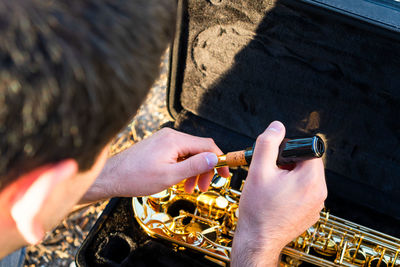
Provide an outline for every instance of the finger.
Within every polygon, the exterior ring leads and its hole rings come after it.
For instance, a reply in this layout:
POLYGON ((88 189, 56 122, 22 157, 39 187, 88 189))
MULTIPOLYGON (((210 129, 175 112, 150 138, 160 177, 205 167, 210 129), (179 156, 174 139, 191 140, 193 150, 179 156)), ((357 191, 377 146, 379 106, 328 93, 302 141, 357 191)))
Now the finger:
POLYGON ((216 154, 217 155, 222 155, 223 153, 211 138, 206 138, 198 137, 183 133, 179 132, 179 137, 176 141, 178 142, 179 148, 179 155, 177 156, 182 157, 188 155, 193 155, 204 152, 212 152, 216 154))
POLYGON ((210 183, 214 175, 214 173, 213 171, 209 171, 200 175, 198 180, 197 183, 198 186, 201 191, 204 192, 208 190, 210 183))
POLYGON ((218 168, 217 171, 219 175, 226 178, 230 176, 229 168, 227 167, 221 167, 223 168, 218 168))
POLYGON ((285 128, 283 124, 278 121, 273 121, 268 127, 257 139, 256 142, 255 149, 250 169, 254 166, 259 166, 256 168, 260 171, 269 171, 272 169, 278 170, 276 163, 279 151, 279 147, 285 135, 285 128))
POLYGON ((197 154, 186 159, 178 163, 172 164, 168 167, 168 172, 172 175, 170 176, 176 177, 177 181, 174 182, 178 182, 183 178, 196 176, 200 174, 205 173, 213 169, 218 162, 217 156, 213 153, 207 152, 202 152, 204 153, 197 154))
POLYGON ((315 158, 317 159, 312 159, 300 162, 297 163, 295 168, 293 171, 299 174, 297 176, 301 179, 309 179, 313 177, 317 178, 317 179, 322 181, 325 184, 324 166, 321 158, 315 158))
POLYGON ((197 183, 197 181, 199 177, 200 176, 195 176, 193 177, 187 178, 184 185, 184 189, 186 193, 193 193, 195 187, 197 183))

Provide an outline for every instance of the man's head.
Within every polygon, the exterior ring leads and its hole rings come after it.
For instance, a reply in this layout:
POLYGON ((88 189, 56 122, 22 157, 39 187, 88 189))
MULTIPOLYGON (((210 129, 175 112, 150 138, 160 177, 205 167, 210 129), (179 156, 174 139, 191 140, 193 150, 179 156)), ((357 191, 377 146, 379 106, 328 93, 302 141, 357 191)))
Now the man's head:
MULTIPOLYGON (((160 58, 172 36, 175 16, 175 1, 171 0, 68 0, 0 0, 0 196, 0 205, 9 205, 13 217, 17 225, 26 201, 47 202, 52 199, 63 202, 62 197, 53 196, 48 192, 55 192, 60 184, 76 196, 66 202, 76 202, 100 171, 106 155, 105 147, 113 136, 125 125, 134 114, 157 75, 160 58), (29 195, 30 189, 35 184, 42 187, 31 189, 31 197, 22 201, 25 195, 29 195), (78 172, 82 180, 72 179, 78 172), (42 196, 40 201, 32 192, 42 196)), ((40 216, 35 213, 31 217, 40 216)))

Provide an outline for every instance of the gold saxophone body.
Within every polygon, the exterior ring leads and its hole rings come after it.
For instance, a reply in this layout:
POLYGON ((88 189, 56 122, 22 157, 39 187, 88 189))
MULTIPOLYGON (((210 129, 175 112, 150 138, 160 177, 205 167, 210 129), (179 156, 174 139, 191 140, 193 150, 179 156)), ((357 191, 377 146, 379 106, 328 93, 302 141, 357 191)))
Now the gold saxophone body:
MULTIPOLYGON (((151 196, 133 198, 133 207, 136 219, 146 233, 155 238, 167 240, 179 248, 189 248, 201 252, 209 259, 222 265, 229 265, 232 243, 238 216, 238 208, 241 191, 230 188, 231 177, 227 178, 220 177, 216 174, 207 192, 201 192, 196 189, 191 195, 184 192, 183 182, 159 193, 151 196)), ((322 211, 318 222, 286 246, 282 251, 281 266, 298 266, 303 262, 307 262, 317 266, 364 266, 373 267, 377 266, 388 267, 400 266, 400 239, 379 232, 331 215, 327 212, 322 211)))

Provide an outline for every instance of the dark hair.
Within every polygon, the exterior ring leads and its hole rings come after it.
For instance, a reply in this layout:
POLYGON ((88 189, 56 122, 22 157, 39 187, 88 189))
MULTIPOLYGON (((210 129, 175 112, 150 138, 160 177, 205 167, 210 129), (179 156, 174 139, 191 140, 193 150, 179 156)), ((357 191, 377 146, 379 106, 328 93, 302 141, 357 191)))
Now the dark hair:
POLYGON ((39 166, 69 158, 77 159, 80 170, 85 170, 92 166, 97 155, 118 131, 125 125, 134 114, 159 72, 160 58, 172 36, 175 23, 175 9, 176 1, 172 0, 16 0, 0 0, 0 190, 17 177, 39 166))

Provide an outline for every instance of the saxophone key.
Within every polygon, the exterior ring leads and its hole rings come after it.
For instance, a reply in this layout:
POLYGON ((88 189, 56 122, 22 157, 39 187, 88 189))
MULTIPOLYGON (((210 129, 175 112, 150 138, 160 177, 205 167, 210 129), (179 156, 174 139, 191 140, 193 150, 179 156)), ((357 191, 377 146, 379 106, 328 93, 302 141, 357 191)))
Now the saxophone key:
POLYGON ((208 191, 201 194, 197 197, 197 208, 201 215, 207 218, 217 220, 224 216, 226 212, 226 210, 229 204, 226 198, 222 197, 221 195, 217 193, 212 191, 208 191))

